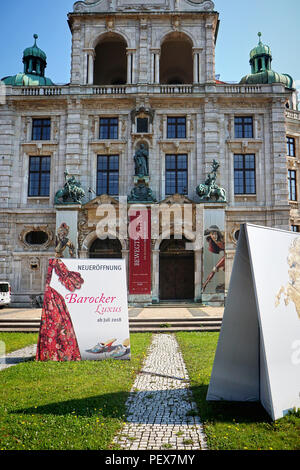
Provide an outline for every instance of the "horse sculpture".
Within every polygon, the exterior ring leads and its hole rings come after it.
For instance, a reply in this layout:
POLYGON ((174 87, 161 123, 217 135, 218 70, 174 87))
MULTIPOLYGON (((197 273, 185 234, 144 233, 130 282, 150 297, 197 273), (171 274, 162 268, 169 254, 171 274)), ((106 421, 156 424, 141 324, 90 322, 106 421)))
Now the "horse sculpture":
POLYGON ((200 184, 196 189, 196 191, 201 200, 209 201, 210 200, 214 199, 219 202, 226 202, 226 192, 224 189, 217 186, 209 186, 204 184, 200 184))
POLYGON ((70 202, 71 203, 81 203, 81 201, 85 196, 85 191, 81 187, 81 183, 77 181, 74 176, 67 178, 68 174, 69 173, 65 172, 65 177, 66 181, 64 187, 56 192, 55 197, 55 201, 54 201, 57 205, 70 202))
POLYGON ((208 201, 215 200, 219 202, 226 202, 226 191, 222 188, 221 188, 216 184, 217 172, 218 168, 219 170, 220 164, 215 160, 213 160, 212 171, 208 175, 204 184, 200 184, 196 189, 196 191, 202 202, 203 201, 208 201))

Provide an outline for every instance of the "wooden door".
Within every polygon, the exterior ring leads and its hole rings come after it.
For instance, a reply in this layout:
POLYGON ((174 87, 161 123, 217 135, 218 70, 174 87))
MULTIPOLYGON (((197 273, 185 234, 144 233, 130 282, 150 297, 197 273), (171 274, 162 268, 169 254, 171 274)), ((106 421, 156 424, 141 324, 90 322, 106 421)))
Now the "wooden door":
POLYGON ((160 255, 160 300, 194 300, 194 253, 193 253, 175 254, 177 255, 163 254, 160 255))

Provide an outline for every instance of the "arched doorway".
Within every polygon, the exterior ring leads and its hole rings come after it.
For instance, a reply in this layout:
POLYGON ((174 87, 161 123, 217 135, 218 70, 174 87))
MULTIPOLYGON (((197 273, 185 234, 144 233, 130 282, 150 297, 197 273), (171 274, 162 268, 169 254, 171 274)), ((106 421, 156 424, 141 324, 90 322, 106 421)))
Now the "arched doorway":
POLYGON ((160 84, 193 84, 193 56, 192 43, 186 35, 182 33, 172 33, 166 37, 161 46, 160 67, 160 84))
POLYGON ((122 257, 122 247, 120 241, 116 239, 111 239, 107 238, 103 240, 97 238, 92 244, 89 251, 89 258, 104 259, 110 259, 114 258, 121 259, 122 257))
POLYGON ((171 239, 163 240, 160 246, 159 273, 160 300, 194 300, 195 276, 195 271, 194 252, 185 249, 185 246, 189 241, 185 238, 178 240, 171 236, 171 239))
POLYGON ((98 44, 95 49, 94 76, 94 85, 119 85, 126 84, 127 80, 127 42, 119 35, 115 34, 111 34, 104 37, 98 44))

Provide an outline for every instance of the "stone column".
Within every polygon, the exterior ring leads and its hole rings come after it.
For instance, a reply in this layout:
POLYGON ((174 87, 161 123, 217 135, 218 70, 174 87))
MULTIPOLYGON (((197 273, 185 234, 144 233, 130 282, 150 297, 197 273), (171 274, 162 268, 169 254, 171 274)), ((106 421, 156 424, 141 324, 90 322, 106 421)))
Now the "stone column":
POLYGON ((215 48, 214 31, 213 24, 207 22, 206 27, 206 81, 210 83, 215 83, 215 48))
POLYGON ((151 48, 151 83, 159 84, 160 78, 160 53, 160 49, 153 48, 152 50, 151 48))
POLYGON ((155 54, 155 83, 159 84, 160 82, 160 51, 157 51, 155 54))
POLYGON ((148 57, 149 55, 148 36, 149 26, 148 21, 148 17, 144 16, 140 18, 139 41, 139 72, 138 83, 149 83, 149 61, 148 57))
POLYGON ((200 61, 201 57, 201 53, 202 49, 197 48, 193 48, 193 83, 197 84, 200 83, 201 83, 201 65, 200 61))
POLYGON ((82 78, 82 84, 84 81, 84 77, 80 77, 83 70, 81 68, 81 26, 79 23, 75 23, 72 27, 72 45, 71 68, 71 84, 80 84, 82 78))
POLYGON ((150 81, 151 83, 155 83, 155 54, 152 50, 151 52, 151 61, 150 65, 151 69, 151 77, 150 81))
POLYGON ((94 66, 95 52, 92 48, 92 50, 88 51, 88 82, 86 82, 90 85, 93 85, 94 83, 94 66))
POLYGON ((127 49, 127 84, 131 84, 132 82, 132 69, 133 71, 132 51, 129 49, 127 49))

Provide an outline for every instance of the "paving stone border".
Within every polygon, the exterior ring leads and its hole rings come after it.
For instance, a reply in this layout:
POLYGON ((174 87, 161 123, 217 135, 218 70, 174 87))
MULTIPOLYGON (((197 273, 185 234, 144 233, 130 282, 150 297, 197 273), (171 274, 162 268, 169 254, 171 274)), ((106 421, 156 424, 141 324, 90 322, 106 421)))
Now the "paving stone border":
POLYGON ((127 421, 119 434, 114 438, 114 443, 124 450, 207 450, 206 439, 201 421, 189 387, 189 377, 176 338, 169 334, 158 334, 153 336, 153 340, 142 370, 138 375, 133 386, 129 397, 126 403, 127 413, 127 421))

